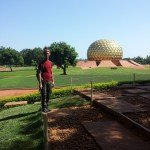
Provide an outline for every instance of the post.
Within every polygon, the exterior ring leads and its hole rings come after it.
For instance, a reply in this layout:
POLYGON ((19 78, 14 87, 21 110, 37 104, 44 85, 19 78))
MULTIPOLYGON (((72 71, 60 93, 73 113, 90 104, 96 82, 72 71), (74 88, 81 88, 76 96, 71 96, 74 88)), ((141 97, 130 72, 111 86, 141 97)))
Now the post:
POLYGON ((133 86, 135 83, 135 73, 133 73, 133 86))
POLYGON ((72 88, 72 78, 71 76, 71 81, 70 86, 71 84, 71 93, 73 89, 72 88))
POLYGON ((91 105, 93 102, 93 81, 91 79, 91 105))
POLYGON ((47 113, 43 113, 42 111, 42 113, 41 116, 42 114, 43 125, 44 139, 44 146, 45 148, 43 149, 48 150, 49 149, 48 146, 48 138, 49 140, 48 133, 48 120, 47 116, 48 118, 47 113))

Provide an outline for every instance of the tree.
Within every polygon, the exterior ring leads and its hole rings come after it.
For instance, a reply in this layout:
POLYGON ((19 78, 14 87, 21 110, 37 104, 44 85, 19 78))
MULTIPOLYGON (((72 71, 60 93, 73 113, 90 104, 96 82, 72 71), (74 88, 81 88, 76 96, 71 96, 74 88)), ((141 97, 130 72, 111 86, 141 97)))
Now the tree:
POLYGON ((150 64, 150 56, 147 55, 146 60, 145 58, 145 63, 148 64, 150 64))
POLYGON ((63 75, 66 75, 66 69, 69 65, 74 66, 75 66, 77 61, 76 62, 76 58, 78 55, 74 48, 64 42, 60 42, 58 43, 55 42, 51 44, 49 48, 51 52, 51 56, 50 57, 51 61, 59 67, 63 69, 63 75))
POLYGON ((145 59, 139 56, 135 57, 134 56, 133 60, 138 63, 143 64, 145 64, 145 59))
POLYGON ((38 63, 43 59, 43 53, 42 49, 38 47, 39 48, 29 49, 24 49, 20 52, 24 60, 24 64, 28 66, 36 65, 38 63))
POLYGON ((22 56, 24 60, 24 64, 28 66, 31 64, 31 57, 32 53, 31 55, 31 49, 22 49, 24 50, 20 51, 20 53, 22 56))
POLYGON ((12 71, 12 65, 23 65, 24 63, 24 61, 22 57, 19 52, 9 47, 10 48, 1 47, 0 50, 0 64, 3 65, 8 65, 9 66, 11 71, 12 71))

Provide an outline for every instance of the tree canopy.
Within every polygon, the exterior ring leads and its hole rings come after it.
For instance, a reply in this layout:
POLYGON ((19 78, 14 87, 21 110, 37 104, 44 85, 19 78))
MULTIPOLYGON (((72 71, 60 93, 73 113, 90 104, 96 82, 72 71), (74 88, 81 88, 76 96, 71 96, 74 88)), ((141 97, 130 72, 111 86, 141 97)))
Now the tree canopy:
MULTIPOLYGON (((8 65, 12 70, 11 66, 15 66, 13 65, 20 66, 34 66, 40 62, 44 57, 42 48, 38 47, 36 47, 32 49, 26 48, 28 49, 23 49, 22 51, 18 52, 18 51, 14 49, 9 47, 7 48, 1 46, 0 49, 0 65, 8 65)), ((66 70, 69 65, 74 66, 76 65, 78 55, 74 47, 72 47, 64 42, 55 42, 50 45, 51 54, 50 59, 59 67, 63 69, 63 74, 66 74, 66 70)), ((147 55, 146 58, 139 56, 132 58, 123 58, 127 60, 131 59, 141 64, 150 64, 150 55, 147 55)))
POLYGON ((66 75, 66 69, 69 65, 74 66, 75 66, 77 61, 76 60, 76 59, 78 55, 74 48, 64 42, 55 42, 51 44, 49 48, 51 52, 51 56, 50 57, 51 61, 59 67, 63 69, 63 75, 66 75))
POLYGON ((24 64, 28 66, 35 66, 37 63, 43 59, 43 53, 42 49, 38 47, 39 48, 29 49, 24 49, 20 52, 24 60, 24 64))
POLYGON ((150 56, 147 55, 146 58, 141 57, 139 56, 132 58, 123 58, 126 60, 131 60, 131 59, 138 63, 143 64, 143 65, 146 64, 150 64, 150 56))
POLYGON ((20 53, 17 51, 11 48, 9 48, 1 47, 0 50, 0 65, 8 65, 10 68, 12 72, 12 67, 10 66, 15 65, 23 65, 24 64, 24 60, 20 53))

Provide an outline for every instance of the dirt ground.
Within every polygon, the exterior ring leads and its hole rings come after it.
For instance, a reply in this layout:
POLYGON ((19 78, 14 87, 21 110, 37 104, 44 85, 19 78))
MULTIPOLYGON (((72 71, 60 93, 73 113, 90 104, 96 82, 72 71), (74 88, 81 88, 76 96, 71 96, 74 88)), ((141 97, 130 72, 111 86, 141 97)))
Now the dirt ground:
POLYGON ((53 150, 97 150, 101 150, 101 149, 96 143, 94 139, 86 130, 83 126, 82 123, 84 121, 99 121, 112 120, 112 119, 109 115, 105 113, 100 109, 95 108, 89 105, 85 106, 77 107, 73 107, 62 109, 60 109, 59 112, 55 111, 49 114, 48 115, 48 122, 49 142, 49 147, 53 150), (69 114, 63 116, 63 114, 67 114, 65 113, 69 114))
POLYGON ((30 90, 32 89, 20 89, 22 90, 18 89, 20 90, 0 90, 0 99, 8 97, 21 96, 22 95, 34 93, 38 91, 39 90, 34 89, 30 90))
MULTIPOLYGON (((134 95, 132 96, 128 96, 122 97, 120 98, 127 102, 131 104, 137 106, 135 107, 141 108, 145 110, 145 112, 128 113, 124 113, 124 115, 125 115, 132 119, 136 122, 137 122, 143 126, 149 129, 150 129, 150 101, 148 99, 141 97, 138 95, 134 95)), ((124 90, 119 89, 117 90, 110 90, 105 92, 106 94, 110 94, 110 95, 118 97, 122 96, 122 95, 124 92, 124 90)))

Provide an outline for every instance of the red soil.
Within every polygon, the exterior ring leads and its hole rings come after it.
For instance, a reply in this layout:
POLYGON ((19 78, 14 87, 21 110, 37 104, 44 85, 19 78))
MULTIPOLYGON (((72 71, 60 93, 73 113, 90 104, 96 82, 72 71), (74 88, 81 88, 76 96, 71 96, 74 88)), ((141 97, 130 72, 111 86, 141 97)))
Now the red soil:
POLYGON ((24 90, 20 89, 22 90, 18 89, 20 90, 0 90, 0 99, 3 98, 17 96, 21 96, 22 95, 34 93, 38 91, 39 90, 33 89, 34 90, 28 89, 22 89, 24 90))

